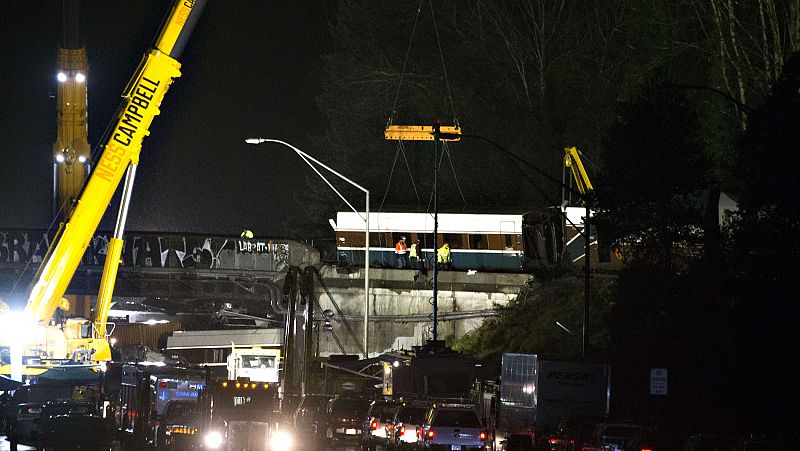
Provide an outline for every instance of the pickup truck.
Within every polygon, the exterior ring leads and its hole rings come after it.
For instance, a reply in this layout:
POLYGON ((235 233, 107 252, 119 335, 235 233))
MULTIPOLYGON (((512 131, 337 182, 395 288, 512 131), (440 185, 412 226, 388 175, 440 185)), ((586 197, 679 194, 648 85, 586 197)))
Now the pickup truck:
POLYGON ((447 404, 434 404, 427 413, 424 423, 418 430, 418 436, 424 450, 435 451, 476 451, 485 449, 488 435, 479 417, 475 406, 447 404))

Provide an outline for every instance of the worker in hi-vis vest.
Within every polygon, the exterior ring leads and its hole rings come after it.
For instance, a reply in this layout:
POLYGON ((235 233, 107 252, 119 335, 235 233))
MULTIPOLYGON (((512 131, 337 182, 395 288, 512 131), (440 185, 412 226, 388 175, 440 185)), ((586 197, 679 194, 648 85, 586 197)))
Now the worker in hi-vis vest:
POLYGON ((451 269, 452 260, 451 257, 451 253, 450 248, 448 243, 444 243, 442 247, 437 250, 437 262, 440 268, 447 270, 451 269))
POLYGON ((420 257, 421 255, 421 247, 419 239, 414 243, 412 244, 409 253, 410 263, 412 269, 419 269, 423 266, 419 263, 423 262, 420 257))
POLYGON ((396 244, 395 248, 395 252, 397 260, 397 267, 401 269, 408 268, 408 258, 407 251, 408 249, 405 240, 405 236, 401 236, 400 240, 396 244))

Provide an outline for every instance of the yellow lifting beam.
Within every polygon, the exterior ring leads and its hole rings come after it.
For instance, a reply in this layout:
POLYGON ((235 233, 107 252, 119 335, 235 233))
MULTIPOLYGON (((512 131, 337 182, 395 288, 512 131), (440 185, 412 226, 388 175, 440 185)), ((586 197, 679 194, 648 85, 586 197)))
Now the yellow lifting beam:
POLYGON ((458 142, 461 138, 461 126, 427 126, 405 125, 388 125, 385 130, 384 134, 385 140, 430 141, 434 141, 438 135, 439 141, 458 142))

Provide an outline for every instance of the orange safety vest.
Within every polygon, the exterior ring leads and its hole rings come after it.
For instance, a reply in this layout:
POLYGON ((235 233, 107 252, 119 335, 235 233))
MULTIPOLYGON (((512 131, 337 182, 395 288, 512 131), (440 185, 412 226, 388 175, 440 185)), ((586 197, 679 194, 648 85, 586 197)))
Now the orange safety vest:
POLYGON ((406 254, 407 248, 407 244, 403 241, 398 241, 398 242, 395 247, 396 254, 401 255, 406 254))

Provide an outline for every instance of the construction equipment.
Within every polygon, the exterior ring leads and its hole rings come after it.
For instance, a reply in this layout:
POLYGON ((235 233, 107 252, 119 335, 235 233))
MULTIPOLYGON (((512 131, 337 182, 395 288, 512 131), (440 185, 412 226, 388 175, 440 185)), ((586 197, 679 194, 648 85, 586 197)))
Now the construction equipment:
POLYGON ((574 179, 576 184, 576 188, 583 198, 592 194, 594 189, 585 169, 581 159, 581 152, 575 147, 565 147, 564 167, 570 170, 574 179))
POLYGON ((144 55, 123 93, 124 100, 117 113, 114 126, 105 143, 103 152, 80 196, 72 216, 56 236, 35 277, 23 315, 7 314, 0 321, 11 324, 24 333, 12 333, 10 328, 0 327, 0 351, 6 350, 10 357, 0 368, 0 373, 19 377, 23 374, 34 375, 42 371, 39 367, 51 360, 73 359, 95 361, 109 360, 111 356, 106 326, 111 297, 122 250, 122 238, 130 195, 143 141, 153 120, 160 112, 160 105, 172 81, 181 75, 179 58, 207 0, 175 0, 151 51, 144 55), (126 171, 126 181, 114 235, 110 241, 93 322, 80 318, 72 318, 59 324, 54 318, 57 308, 68 306, 62 298, 98 225, 126 171))
POLYGON ((451 141, 455 142, 460 141, 461 135, 461 127, 457 125, 451 126, 441 126, 437 125, 433 126, 403 125, 387 125, 384 134, 386 140, 432 141, 437 139, 440 141, 451 141))

